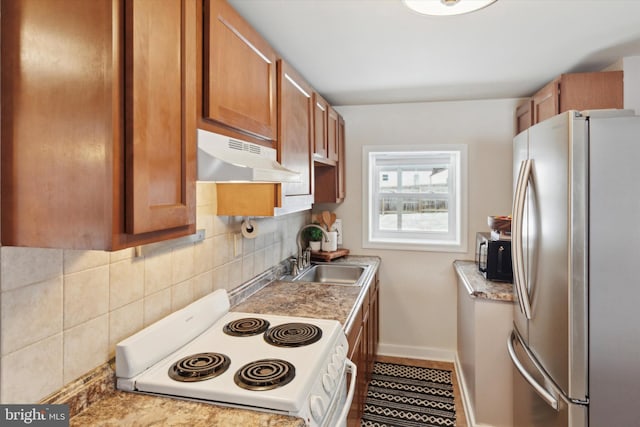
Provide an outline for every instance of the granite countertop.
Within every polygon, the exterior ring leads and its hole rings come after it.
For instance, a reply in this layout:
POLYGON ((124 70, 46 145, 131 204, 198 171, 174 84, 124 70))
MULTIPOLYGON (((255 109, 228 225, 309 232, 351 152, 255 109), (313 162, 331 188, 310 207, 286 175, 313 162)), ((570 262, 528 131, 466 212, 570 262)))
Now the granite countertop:
MULTIPOLYGON (((115 376, 112 362, 98 368, 64 389, 45 402, 70 404, 71 417, 70 426, 116 426, 131 425, 140 426, 173 425, 218 427, 216 426, 301 427, 307 424, 300 418, 263 412, 224 407, 210 404, 118 391, 113 386, 115 376)), ((356 308, 361 303, 381 260, 376 257, 349 256, 332 262, 359 264, 373 266, 363 286, 350 286, 274 280, 255 292, 247 292, 247 297, 232 307, 232 311, 260 314, 272 314, 338 320, 348 332, 356 308)))
POLYGON ((281 415, 265 413, 254 411, 216 406, 208 404, 168 398, 115 391, 105 397, 95 404, 71 419, 70 426, 111 426, 115 427, 128 426, 174 426, 207 427, 248 426, 265 427, 302 427, 306 425, 303 419, 281 415))
POLYGON ((513 289, 513 285, 509 283, 492 281, 485 279, 483 275, 479 272, 475 261, 455 260, 453 264, 458 276, 463 282, 470 296, 476 298, 496 301, 511 302, 515 301, 513 289))
POLYGON ((332 263, 344 263, 364 265, 373 267, 366 278, 363 286, 336 285, 304 282, 297 282, 275 281, 258 291, 242 302, 232 307, 231 311, 261 314, 284 315, 290 316, 337 320, 342 324, 345 331, 349 331, 354 313, 354 307, 358 306, 372 281, 373 276, 379 267, 380 259, 376 257, 348 256, 340 259, 333 260, 332 263))

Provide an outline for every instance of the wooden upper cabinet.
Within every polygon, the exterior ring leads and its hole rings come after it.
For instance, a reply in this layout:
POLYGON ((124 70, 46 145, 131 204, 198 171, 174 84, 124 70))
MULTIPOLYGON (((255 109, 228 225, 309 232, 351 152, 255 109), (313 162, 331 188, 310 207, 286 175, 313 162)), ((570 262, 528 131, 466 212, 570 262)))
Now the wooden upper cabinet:
POLYGON ((516 134, 520 134, 519 133, 533 125, 534 121, 533 114, 533 99, 529 99, 517 107, 516 112, 516 134))
POLYGON ((313 89, 291 66, 282 60, 278 60, 278 92, 279 108, 278 159, 283 166, 301 174, 301 183, 282 183, 283 208, 289 207, 310 208, 313 201, 313 174, 311 154, 313 139, 313 89))
POLYGON ((125 36, 126 68, 125 113, 127 158, 126 171, 127 216, 126 223, 128 233, 137 234, 173 228, 195 223, 195 201, 196 145, 195 122, 196 118, 195 73, 196 38, 194 17, 195 5, 193 1, 167 0, 127 0, 125 8, 125 36))
POLYGON ((343 118, 333 109, 329 108, 329 112, 335 113, 335 118, 329 120, 330 124, 334 123, 335 131, 335 148, 328 150, 337 152, 332 158, 321 158, 317 155, 314 155, 314 203, 339 203, 345 200, 346 194, 346 188, 345 179, 346 173, 345 142, 345 123, 343 118))
POLYGON ((204 118, 264 140, 275 140, 277 135, 276 72, 276 53, 262 37, 224 0, 205 0, 204 39, 203 112, 204 118))
POLYGON ((532 125, 561 113, 571 110, 610 109, 623 109, 623 71, 610 71, 605 72, 575 73, 563 74, 546 85, 533 95, 531 99, 520 105, 516 111, 516 134, 532 125))
POLYGON ((343 117, 339 115, 338 120, 338 172, 337 170, 338 176, 338 186, 337 201, 341 202, 345 200, 346 194, 346 168, 345 145, 345 123, 343 117))
POLYGON ((327 118, 328 118, 327 127, 327 156, 330 160, 337 161, 339 156, 338 143, 338 114, 333 108, 329 107, 327 118))
POLYGON ((560 79, 560 95, 559 108, 560 112, 571 110, 606 109, 612 108, 617 109, 623 108, 623 71, 610 71, 606 72, 580 73, 563 74, 560 79))
POLYGON ((314 132, 313 152, 314 156, 314 159, 328 159, 327 135, 328 123, 329 104, 318 94, 314 92, 313 97, 313 102, 314 112, 313 116, 314 132))
POLYGON ((555 115, 560 113, 559 107, 560 79, 556 79, 545 86, 534 95, 532 99, 534 123, 538 123, 555 115))
POLYGON ((1 221, 3 245, 16 246, 113 250, 190 234, 195 231, 195 44, 196 0, 110 0, 6 1, 1 3, 2 83, 1 221), (52 34, 66 43, 52 43, 52 34))

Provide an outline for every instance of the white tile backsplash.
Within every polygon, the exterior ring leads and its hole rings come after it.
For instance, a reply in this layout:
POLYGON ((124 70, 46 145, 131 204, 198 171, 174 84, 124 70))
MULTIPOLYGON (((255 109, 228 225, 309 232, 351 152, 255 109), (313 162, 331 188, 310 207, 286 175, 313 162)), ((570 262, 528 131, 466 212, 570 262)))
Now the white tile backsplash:
POLYGON ((194 246, 192 243, 191 245, 174 248, 172 252, 172 263, 173 267, 172 274, 172 283, 178 283, 187 280, 193 276, 195 271, 194 264, 194 246))
POLYGON ((144 326, 147 326, 164 317, 171 313, 171 289, 168 288, 147 296, 144 298, 143 319, 144 326))
POLYGON ((105 265, 100 267, 90 269, 70 274, 65 276, 64 280, 63 295, 63 310, 64 328, 68 329, 98 316, 103 315, 109 312, 109 266, 105 265))
POLYGON ((35 403, 113 357, 116 343, 146 326, 216 289, 233 289, 296 252, 295 237, 298 229, 310 220, 310 211, 269 219, 260 218, 261 229, 267 230, 255 240, 241 239, 242 255, 234 256, 234 234, 239 233, 242 217, 215 217, 215 184, 198 183, 197 223, 199 228, 205 228, 205 241, 156 252, 137 259, 132 248, 114 252, 4 247, 0 247, 0 305, 2 310, 0 324, 0 403, 35 403))
POLYGON ((108 252, 101 251, 63 250, 63 271, 65 275, 86 270, 92 268, 102 266, 108 266, 110 262, 110 257, 108 252))
POLYGON ((110 310, 113 310, 143 297, 144 293, 144 260, 133 258, 115 262, 110 265, 110 310))
POLYGON ((171 287, 171 310, 175 311, 184 307, 194 300, 193 295, 193 284, 192 280, 187 280, 171 287))
POLYGON ((114 310, 109 313, 109 328, 108 332, 109 338, 108 342, 110 351, 110 356, 114 355, 113 349, 115 349, 116 344, 144 327, 144 301, 140 299, 114 310))
POLYGON ((109 356, 109 319, 110 315, 105 314, 75 327, 65 330, 63 336, 64 341, 63 346, 64 351, 63 356, 63 379, 65 384, 74 380, 85 373, 105 362, 109 356))
POLYGON ((62 332, 63 324, 63 303, 62 276, 46 281, 21 287, 3 293, 1 304, 1 319, 0 323, 2 330, 0 340, 1 354, 4 356, 26 346, 30 345, 55 334, 62 332))
POLYGON ((172 279, 173 275, 172 250, 167 248, 166 250, 154 252, 145 257, 144 268, 145 268, 144 277, 144 295, 150 295, 162 290, 170 287, 173 283, 172 279))
POLYGON ((0 394, 2 398, 2 403, 34 403, 61 388, 65 383, 63 379, 63 336, 61 332, 3 357, 0 369, 0 394))
POLYGON ((63 270, 63 251, 58 249, 23 248, 19 247, 3 247, 0 265, 0 270, 2 291, 14 289, 27 285, 62 276, 63 270))

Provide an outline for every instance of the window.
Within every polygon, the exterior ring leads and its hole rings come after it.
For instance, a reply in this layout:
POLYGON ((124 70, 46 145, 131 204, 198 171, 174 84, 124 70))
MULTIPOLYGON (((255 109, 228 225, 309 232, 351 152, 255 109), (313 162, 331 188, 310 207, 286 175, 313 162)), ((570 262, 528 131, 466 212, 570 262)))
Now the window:
POLYGON ((466 199, 464 189, 466 185, 466 146, 458 145, 421 146, 363 146, 364 163, 363 172, 365 217, 363 235, 363 247, 415 250, 454 251, 466 252, 466 199))

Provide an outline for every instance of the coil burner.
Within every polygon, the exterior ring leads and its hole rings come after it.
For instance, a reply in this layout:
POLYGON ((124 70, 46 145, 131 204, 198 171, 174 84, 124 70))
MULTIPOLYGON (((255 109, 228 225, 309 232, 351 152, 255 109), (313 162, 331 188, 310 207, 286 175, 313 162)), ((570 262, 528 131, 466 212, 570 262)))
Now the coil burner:
POLYGON ((274 327, 267 330, 264 335, 265 341, 270 344, 281 347, 299 347, 308 345, 317 342, 322 336, 322 330, 318 327, 312 324, 304 323, 286 323, 274 327))
POLYGON ((278 359, 263 359, 249 363, 236 372, 234 379, 235 383, 240 387, 249 390, 260 391, 269 390, 283 386, 292 381, 295 376, 295 367, 290 363, 286 361, 278 359))
POLYGON ((227 323, 222 330, 228 335, 235 336, 250 336, 257 335, 266 331, 269 326, 269 322, 260 318, 241 318, 227 323))
POLYGON ((200 353, 188 356, 180 360, 170 367, 168 373, 171 378, 177 381, 184 382, 192 382, 201 381, 215 377, 226 371, 230 364, 230 359, 225 355, 217 353, 200 353))

